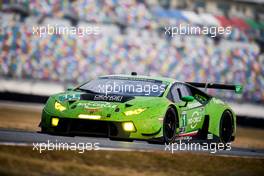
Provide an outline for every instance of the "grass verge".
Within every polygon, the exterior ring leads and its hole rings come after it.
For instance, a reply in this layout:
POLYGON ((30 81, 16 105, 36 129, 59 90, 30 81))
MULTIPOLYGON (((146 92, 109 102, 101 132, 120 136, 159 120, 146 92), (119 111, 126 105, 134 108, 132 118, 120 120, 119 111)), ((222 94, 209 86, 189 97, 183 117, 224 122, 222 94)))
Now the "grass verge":
POLYGON ((148 175, 157 176, 175 175, 184 176, 197 176, 201 175, 208 176, 214 175, 215 176, 229 175, 238 176, 263 175, 264 171, 264 159, 252 158, 227 157, 204 154, 182 153, 173 154, 158 152, 151 153, 149 152, 128 152, 106 151, 90 151, 82 154, 72 151, 47 151, 40 154, 36 151, 33 151, 31 147, 16 147, 0 146, 0 175, 3 176, 7 175, 20 176, 30 176, 28 175, 39 176, 45 175, 54 176, 101 176, 105 175, 130 176, 135 175, 144 176, 148 175))

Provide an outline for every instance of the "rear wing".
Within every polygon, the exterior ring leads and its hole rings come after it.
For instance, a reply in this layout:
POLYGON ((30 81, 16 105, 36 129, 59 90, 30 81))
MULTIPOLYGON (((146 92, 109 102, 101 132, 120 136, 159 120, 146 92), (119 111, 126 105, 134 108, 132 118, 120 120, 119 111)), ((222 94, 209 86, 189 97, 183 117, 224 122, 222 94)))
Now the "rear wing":
POLYGON ((218 89, 233 90, 236 92, 234 93, 241 94, 243 90, 243 86, 241 85, 235 85, 227 84, 211 83, 207 83, 191 82, 186 82, 186 83, 191 85, 195 87, 201 88, 205 88, 206 91, 207 88, 218 89))

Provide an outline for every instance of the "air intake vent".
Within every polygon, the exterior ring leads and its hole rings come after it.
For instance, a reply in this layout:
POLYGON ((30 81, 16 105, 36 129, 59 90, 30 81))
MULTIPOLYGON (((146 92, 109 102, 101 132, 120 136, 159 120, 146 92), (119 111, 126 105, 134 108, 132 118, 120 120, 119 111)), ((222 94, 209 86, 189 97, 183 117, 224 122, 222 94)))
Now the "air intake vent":
POLYGON ((129 104, 125 104, 126 109, 127 108, 132 106, 134 105, 129 104))

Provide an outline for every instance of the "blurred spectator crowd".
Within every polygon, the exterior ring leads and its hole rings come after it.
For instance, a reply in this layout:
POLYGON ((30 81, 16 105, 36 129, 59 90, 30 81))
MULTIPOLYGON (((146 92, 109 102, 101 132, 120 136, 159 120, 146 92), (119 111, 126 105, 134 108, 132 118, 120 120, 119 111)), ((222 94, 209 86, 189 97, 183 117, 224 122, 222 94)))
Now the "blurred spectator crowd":
MULTIPOLYGON (((243 101, 258 102, 264 102, 264 57, 260 53, 260 49, 251 39, 251 34, 235 27, 232 34, 233 38, 222 36, 215 38, 200 35, 192 36, 177 36, 173 38, 164 35, 162 28, 166 24, 175 25, 185 19, 157 18, 157 14, 152 11, 148 5, 133 0, 127 1, 94 1, 86 0, 69 2, 60 0, 47 1, 23 1, 17 1, 23 3, 31 10, 32 14, 23 21, 19 20, 13 12, 0 12, 1 25, 0 42, 0 75, 9 78, 44 80, 75 84, 83 82, 101 75, 110 74, 128 74, 132 71, 147 75, 160 75, 175 78, 182 81, 213 82, 221 83, 240 84, 244 85, 243 101), (41 37, 32 34, 32 26, 53 23, 71 26, 70 22, 63 17, 65 13, 76 14, 81 21, 77 25, 81 26, 90 25, 97 25, 102 29, 101 34, 81 37, 62 35, 48 35, 41 37)), ((241 96, 228 92, 212 92, 232 100, 242 101, 241 96)))

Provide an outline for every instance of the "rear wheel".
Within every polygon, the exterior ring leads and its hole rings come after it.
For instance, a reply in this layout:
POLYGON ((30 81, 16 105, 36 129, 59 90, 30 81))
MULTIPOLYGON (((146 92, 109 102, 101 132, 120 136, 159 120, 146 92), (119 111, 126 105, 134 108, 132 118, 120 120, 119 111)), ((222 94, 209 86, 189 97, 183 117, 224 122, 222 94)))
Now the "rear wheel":
POLYGON ((178 124, 178 119, 176 113, 174 109, 170 107, 167 111, 163 121, 163 135, 164 141, 166 144, 173 143, 175 141, 176 135, 176 131, 178 124))
POLYGON ((232 115, 230 111, 225 111, 222 116, 221 118, 220 125, 220 142, 224 143, 225 144, 231 141, 232 140, 233 126, 233 120, 232 115))

